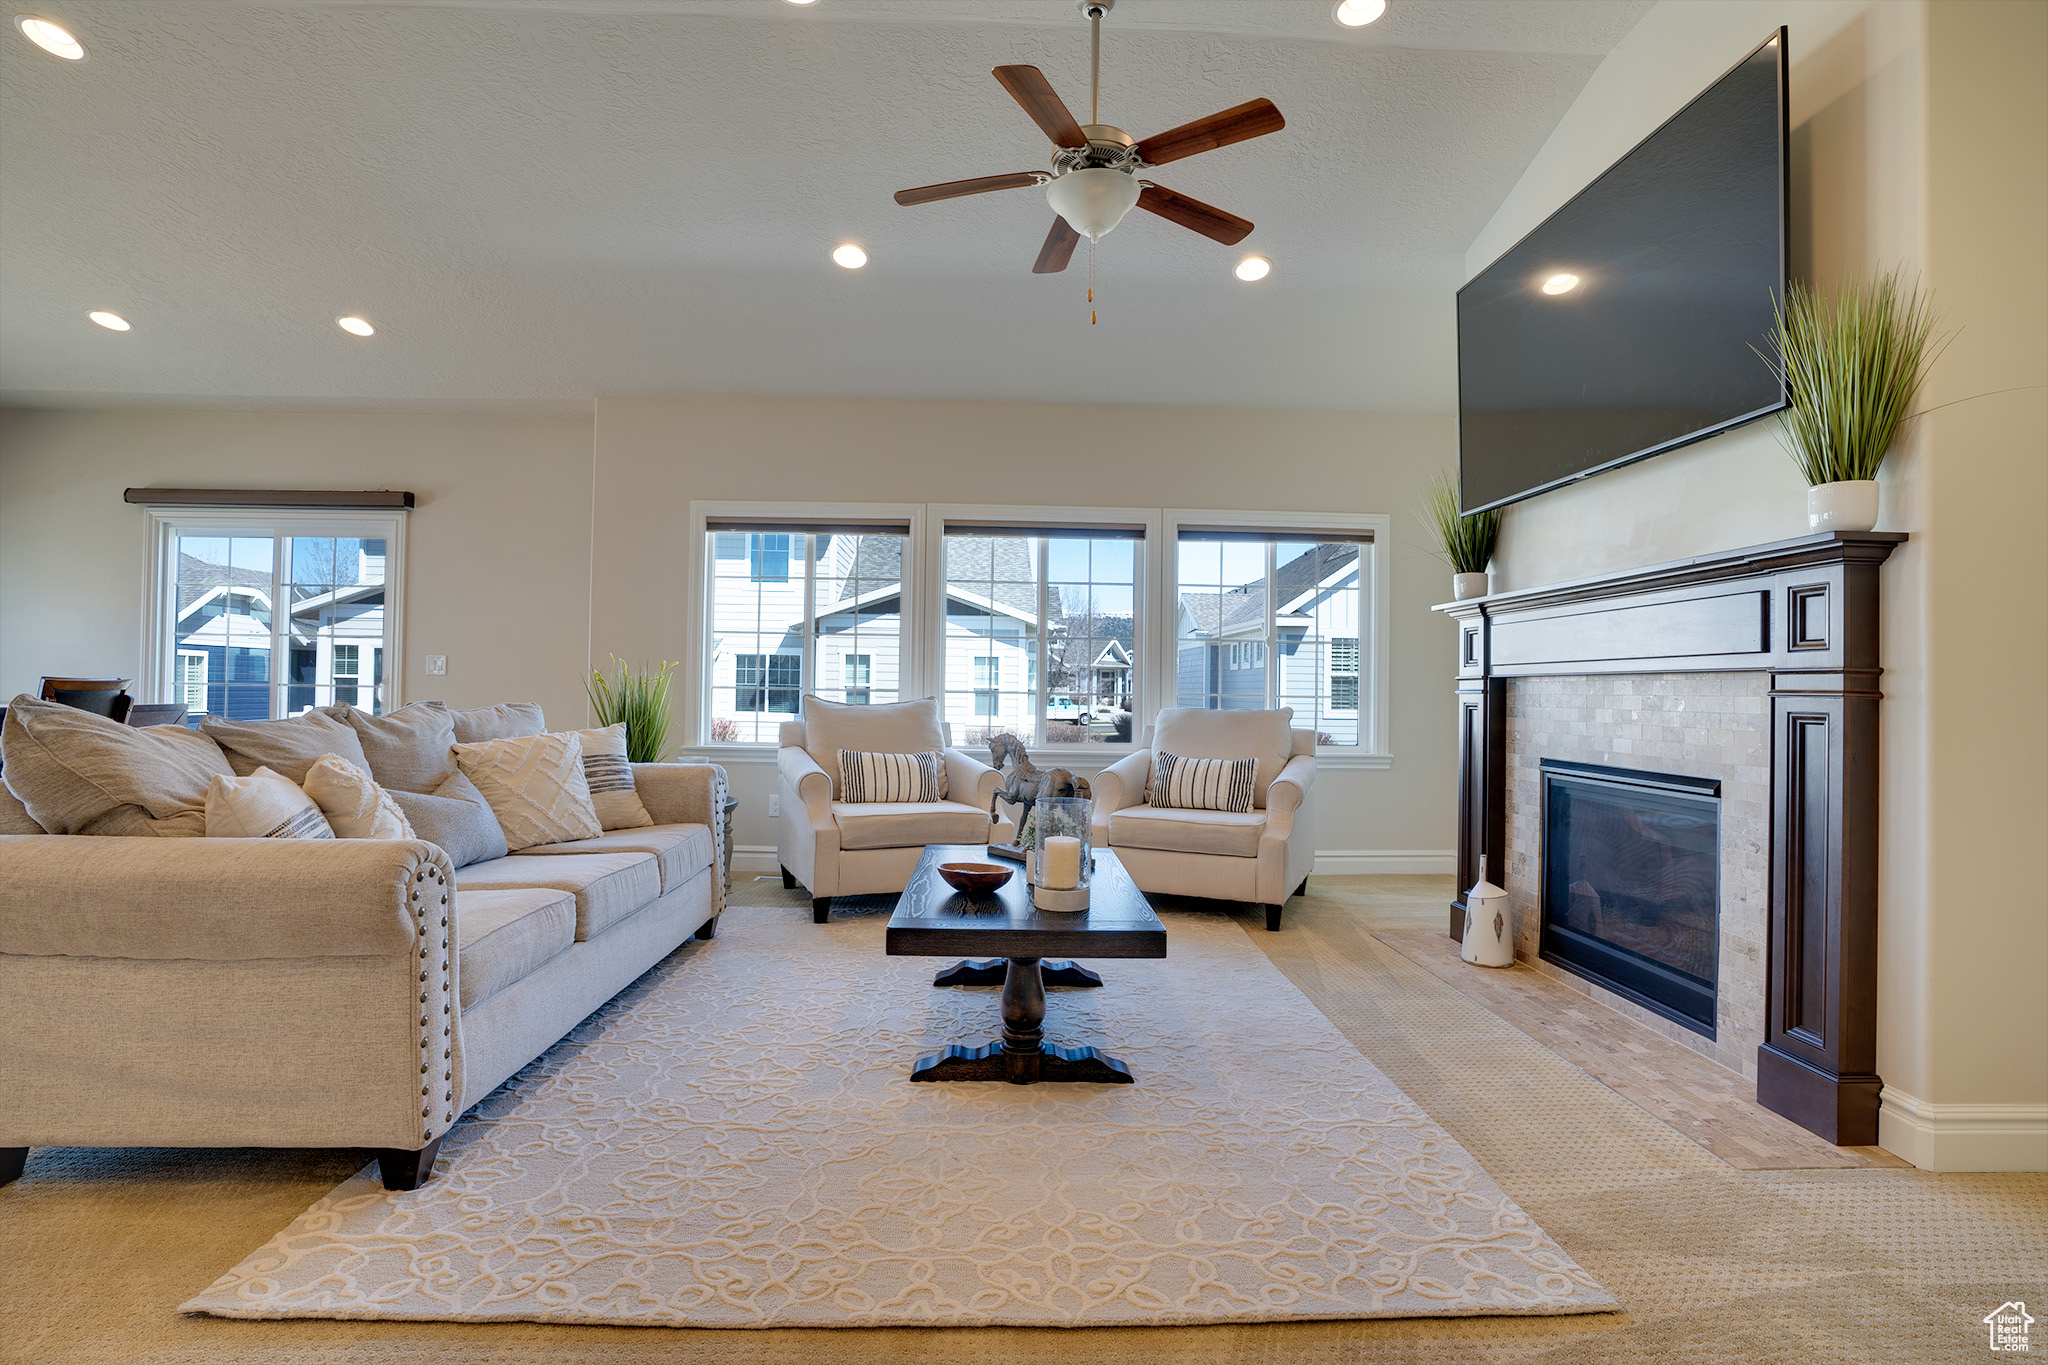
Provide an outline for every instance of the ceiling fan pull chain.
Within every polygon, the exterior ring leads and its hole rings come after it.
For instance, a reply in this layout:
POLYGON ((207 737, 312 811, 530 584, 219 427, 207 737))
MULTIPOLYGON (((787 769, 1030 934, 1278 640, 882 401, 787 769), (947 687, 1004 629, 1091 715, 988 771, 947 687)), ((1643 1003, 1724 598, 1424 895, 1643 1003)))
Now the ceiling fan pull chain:
POLYGON ((1091 314, 1090 318, 1091 326, 1096 325, 1097 315, 1096 310, 1092 307, 1094 303, 1095 281, 1095 243, 1091 240, 1089 244, 1089 275, 1087 293, 1088 300, 1091 304, 1091 314))

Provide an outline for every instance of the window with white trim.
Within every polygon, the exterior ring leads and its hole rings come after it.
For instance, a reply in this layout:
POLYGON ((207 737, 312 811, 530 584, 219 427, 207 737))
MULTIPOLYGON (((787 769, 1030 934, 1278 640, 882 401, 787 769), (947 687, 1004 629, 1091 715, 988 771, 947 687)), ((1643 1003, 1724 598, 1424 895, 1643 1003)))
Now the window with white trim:
POLYGON ((390 515, 151 509, 157 552, 151 575, 155 601, 142 687, 153 700, 184 703, 190 725, 206 714, 236 719, 274 719, 342 702, 378 714, 396 704, 384 674, 384 661, 396 655, 398 580, 403 521, 390 515))
POLYGON ((1361 711, 1360 639, 1367 626, 1368 597, 1364 589, 1372 545, 1371 535, 1328 532, 1291 536, 1282 530, 1183 527, 1175 544, 1176 604, 1174 706, 1239 711, 1291 706, 1295 728, 1316 730, 1319 748, 1355 749, 1372 742, 1371 710, 1361 711))
POLYGON ((799 716, 805 693, 854 704, 886 704, 898 701, 903 667, 903 560, 909 526, 864 527, 708 519, 703 683, 710 742, 773 743, 781 722, 799 716))

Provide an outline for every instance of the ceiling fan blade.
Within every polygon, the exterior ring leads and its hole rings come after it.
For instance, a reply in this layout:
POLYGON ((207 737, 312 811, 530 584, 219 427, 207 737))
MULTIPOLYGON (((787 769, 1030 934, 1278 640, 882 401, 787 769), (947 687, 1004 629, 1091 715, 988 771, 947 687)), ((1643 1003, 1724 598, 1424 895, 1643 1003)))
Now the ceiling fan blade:
POLYGON ((1063 148, 1084 147, 1088 141, 1086 135, 1038 68, 1026 64, 993 67, 992 74, 1012 96, 1055 145, 1063 148))
POLYGON ((1285 126, 1285 119, 1269 99, 1260 98, 1153 136, 1136 143, 1136 150, 1147 164, 1158 165, 1279 131, 1285 126))
POLYGON ((1161 186, 1148 184, 1139 195, 1137 206, 1226 245, 1234 245, 1244 239, 1255 227, 1252 222, 1161 186))
POLYGON ((1033 273, 1044 274, 1061 272, 1065 270, 1081 237, 1062 217, 1056 216, 1033 267, 1033 273))
POLYGON ((1027 187, 1038 183, 1042 178, 1039 173, 1019 172, 937 184, 898 191, 893 195, 898 205, 911 206, 946 199, 1005 189, 1027 187))

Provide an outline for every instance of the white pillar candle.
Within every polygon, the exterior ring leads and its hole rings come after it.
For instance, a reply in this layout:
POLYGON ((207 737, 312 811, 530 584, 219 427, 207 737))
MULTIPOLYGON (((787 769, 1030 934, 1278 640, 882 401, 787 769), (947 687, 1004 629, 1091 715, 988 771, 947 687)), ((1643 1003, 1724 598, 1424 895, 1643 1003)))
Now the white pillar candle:
POLYGON ((1070 890, 1078 887, 1080 876, 1080 839, 1068 836, 1050 836, 1044 842, 1041 884, 1053 890, 1070 890))

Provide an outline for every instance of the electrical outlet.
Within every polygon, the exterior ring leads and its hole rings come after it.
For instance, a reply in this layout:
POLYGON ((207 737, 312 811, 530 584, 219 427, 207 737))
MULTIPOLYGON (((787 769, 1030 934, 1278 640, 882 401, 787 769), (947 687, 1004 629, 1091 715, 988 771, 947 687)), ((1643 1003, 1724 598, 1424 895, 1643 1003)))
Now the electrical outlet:
POLYGON ((446 674, 446 656, 436 655, 426 656, 426 674, 430 676, 442 676, 446 674))
POLYGON ((768 802, 768 812, 771 818, 779 817, 779 795, 770 795, 768 802))

